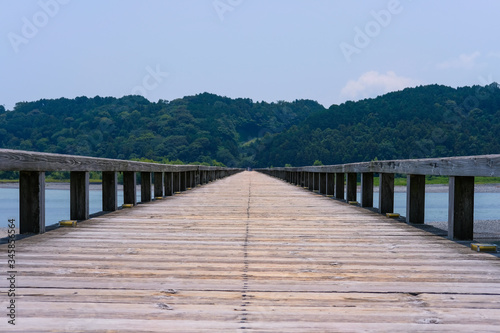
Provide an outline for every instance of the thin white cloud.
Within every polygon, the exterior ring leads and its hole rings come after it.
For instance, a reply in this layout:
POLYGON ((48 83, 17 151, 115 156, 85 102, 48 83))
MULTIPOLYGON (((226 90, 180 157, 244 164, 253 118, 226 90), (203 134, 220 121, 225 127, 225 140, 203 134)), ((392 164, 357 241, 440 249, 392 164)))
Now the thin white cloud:
POLYGON ((444 62, 437 64, 436 67, 443 70, 448 69, 464 69, 469 70, 478 67, 477 59, 481 56, 480 52, 476 51, 476 52, 469 54, 462 54, 457 58, 448 60, 444 62))
POLYGON ((349 80, 341 91, 341 97, 350 100, 356 100, 364 98, 375 97, 390 92, 404 89, 404 88, 417 86, 421 83, 416 80, 396 75, 393 71, 389 71, 385 74, 374 71, 370 71, 363 74, 356 80, 349 80))

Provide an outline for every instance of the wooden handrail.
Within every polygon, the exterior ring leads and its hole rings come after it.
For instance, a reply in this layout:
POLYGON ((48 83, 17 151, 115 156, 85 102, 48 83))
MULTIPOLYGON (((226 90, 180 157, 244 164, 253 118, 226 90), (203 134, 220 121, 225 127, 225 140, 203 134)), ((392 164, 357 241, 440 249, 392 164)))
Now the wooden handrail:
POLYGON ((30 233, 38 234, 45 232, 45 172, 52 171, 63 171, 70 172, 70 220, 85 220, 89 218, 89 172, 94 171, 102 172, 103 211, 114 211, 118 209, 117 202, 117 172, 123 172, 123 181, 124 203, 133 206, 137 205, 136 190, 136 174, 141 173, 141 202, 149 202, 153 200, 151 193, 154 185, 154 198, 157 199, 172 195, 190 188, 223 178, 241 171, 243 169, 192 165, 173 165, 91 157, 23 151, 6 149, 0 149, 0 171, 19 171, 19 199, 20 214, 19 225, 21 234, 30 233))
POLYGON ((427 175, 446 176, 475 176, 500 177, 500 154, 495 155, 485 155, 458 157, 435 158, 423 159, 397 160, 375 161, 337 165, 317 166, 291 167, 284 167, 268 169, 255 169, 259 170, 298 171, 336 173, 365 173, 363 172, 427 175))
POLYGON ((221 167, 192 165, 174 165, 133 161, 82 156, 25 151, 5 149, 0 149, 0 171, 58 171, 107 171, 130 172, 167 172, 194 171, 201 170, 206 171, 229 170, 237 170, 237 169, 221 167))
POLYGON ((474 177, 482 176, 489 177, 500 177, 500 154, 490 155, 402 160, 377 161, 339 165, 271 168, 255 170, 306 188, 337 199, 349 201, 356 201, 357 195, 357 174, 361 174, 361 207, 373 208, 373 179, 374 173, 380 173, 379 202, 379 212, 383 214, 394 212, 394 174, 407 174, 407 192, 406 219, 407 223, 423 224, 425 211, 425 175, 449 176, 449 195, 448 236, 453 239, 460 240, 473 240, 474 177), (344 185, 348 192, 344 196, 344 185))

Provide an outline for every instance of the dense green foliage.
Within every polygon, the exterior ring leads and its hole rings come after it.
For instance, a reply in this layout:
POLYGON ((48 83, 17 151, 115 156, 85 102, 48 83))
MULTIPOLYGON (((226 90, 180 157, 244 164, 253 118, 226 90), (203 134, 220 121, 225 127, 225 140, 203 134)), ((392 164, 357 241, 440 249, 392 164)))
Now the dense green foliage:
POLYGON ((46 100, 18 103, 11 112, 0 107, 0 148, 6 148, 124 159, 145 159, 169 163, 194 162, 244 167, 259 167, 292 165, 333 164, 373 160, 470 155, 500 153, 500 90, 496 83, 485 87, 475 86, 456 89, 437 85, 410 88, 375 98, 335 105, 326 109, 314 101, 302 100, 275 103, 255 102, 249 99, 232 99, 205 93, 176 100, 153 103, 139 96, 127 96, 120 98, 105 97, 46 100))
POLYGON ((41 100, 27 103, 17 103, 14 110, 0 113, 0 147, 6 148, 123 159, 144 158, 157 161, 167 162, 171 161, 192 163, 197 162, 216 165, 220 162, 228 166, 251 166, 256 152, 248 148, 248 143, 266 135, 278 133, 303 120, 313 112, 325 109, 314 101, 304 101, 269 103, 255 103, 249 99, 231 99, 205 93, 168 102, 162 100, 154 104, 139 96, 128 96, 118 99, 110 97, 102 98, 78 97, 74 99, 41 100))
POLYGON ((406 89, 402 91, 390 93, 377 98, 335 105, 326 110, 315 113, 302 123, 261 143, 257 160, 257 165, 271 165, 278 166, 289 163, 295 166, 312 165, 318 159, 325 165, 377 160, 476 155, 500 153, 500 90, 496 83, 485 87, 474 86, 455 89, 449 87, 434 85, 406 89))

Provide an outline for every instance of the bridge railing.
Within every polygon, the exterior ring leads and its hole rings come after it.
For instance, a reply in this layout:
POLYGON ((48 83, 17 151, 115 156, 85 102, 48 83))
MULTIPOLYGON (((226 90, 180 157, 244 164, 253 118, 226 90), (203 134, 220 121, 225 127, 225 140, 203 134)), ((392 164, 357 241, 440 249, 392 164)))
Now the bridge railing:
POLYGON ((414 224, 423 224, 425 211, 425 175, 449 176, 448 238, 459 240, 473 240, 474 210, 474 177, 482 176, 489 177, 500 177, 500 155, 483 155, 475 156, 403 160, 378 161, 326 166, 315 166, 261 169, 255 170, 307 188, 325 195, 348 201, 357 201, 357 184, 358 174, 361 174, 361 199, 360 206, 368 208, 373 208, 374 176, 375 172, 380 175, 379 194, 379 204, 378 209, 381 214, 394 213, 394 182, 395 174, 407 174, 407 189, 406 222, 414 224))
POLYGON ((242 171, 241 169, 192 165, 171 165, 79 156, 0 149, 0 171, 19 171, 19 205, 20 209, 19 222, 20 234, 33 233, 37 234, 45 232, 45 172, 52 171, 70 171, 70 220, 85 220, 89 218, 89 171, 95 171, 102 172, 102 209, 106 212, 116 211, 118 207, 118 173, 123 172, 123 191, 124 205, 133 206, 137 205, 136 175, 140 172, 141 186, 141 202, 148 202, 178 193, 187 189, 213 181, 242 171), (154 199, 151 195, 154 190, 154 199))

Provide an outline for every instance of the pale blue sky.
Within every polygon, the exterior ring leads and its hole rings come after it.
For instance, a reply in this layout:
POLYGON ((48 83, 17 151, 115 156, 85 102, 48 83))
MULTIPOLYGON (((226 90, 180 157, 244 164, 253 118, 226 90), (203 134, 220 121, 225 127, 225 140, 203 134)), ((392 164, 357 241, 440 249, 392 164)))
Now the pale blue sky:
POLYGON ((380 0, 364 1, 330 0, 25 0, 0 0, 0 104, 11 110, 16 102, 50 98, 85 96, 116 96, 142 94, 152 101, 173 99, 204 92, 208 92, 234 98, 242 97, 271 102, 279 100, 312 99, 326 106, 377 95, 409 86, 437 83, 456 87, 500 81, 500 19, 500 0, 466 0, 380 0))

